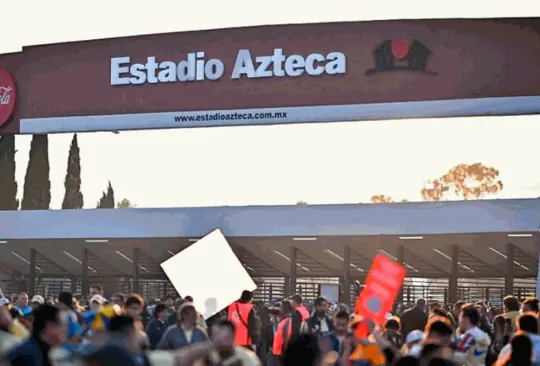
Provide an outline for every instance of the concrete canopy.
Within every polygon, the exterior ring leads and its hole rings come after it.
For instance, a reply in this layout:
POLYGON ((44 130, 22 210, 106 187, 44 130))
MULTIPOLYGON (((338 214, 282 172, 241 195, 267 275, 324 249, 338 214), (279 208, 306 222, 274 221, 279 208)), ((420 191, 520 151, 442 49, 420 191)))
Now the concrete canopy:
POLYGON ((459 246, 459 276, 472 278, 503 276, 509 243, 513 243, 516 277, 536 277, 539 242, 540 199, 518 199, 425 203, 283 206, 86 210, 0 211, 2 226, 0 241, 0 275, 29 273, 29 250, 36 249, 36 275, 80 276, 83 248, 88 252, 88 276, 130 276, 133 272, 133 248, 139 248, 139 277, 146 278, 163 277, 159 264, 217 227, 223 231, 239 258, 254 277, 283 277, 291 274, 290 258, 291 248, 297 248, 297 277, 337 277, 344 273, 345 247, 350 248, 350 276, 362 278, 368 272, 373 256, 379 252, 395 258, 401 256, 409 271, 408 276, 426 278, 447 277, 451 271, 451 254, 457 252, 452 247, 459 246))

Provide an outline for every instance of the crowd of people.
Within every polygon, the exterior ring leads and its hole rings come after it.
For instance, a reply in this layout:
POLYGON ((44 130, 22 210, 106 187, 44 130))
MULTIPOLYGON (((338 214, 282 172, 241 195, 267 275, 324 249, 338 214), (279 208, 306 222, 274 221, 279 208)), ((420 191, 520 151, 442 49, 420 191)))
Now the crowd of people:
POLYGON ((486 302, 443 304, 418 299, 410 308, 400 306, 387 315, 385 324, 376 324, 353 311, 345 304, 331 304, 322 296, 307 304, 299 294, 273 304, 255 303, 251 292, 245 290, 238 300, 222 311, 205 320, 194 306, 194 298, 174 296, 148 302, 138 294, 125 295, 118 293, 106 298, 100 285, 93 285, 86 301, 67 292, 52 296, 35 295, 31 298, 25 293, 14 294, 9 298, 2 295, 0 306, 0 365, 26 366, 72 365, 111 366, 207 365, 254 366, 279 366, 444 365, 468 366, 495 365, 519 366, 540 365, 539 304, 538 299, 527 299, 521 302, 514 296, 505 297, 500 312, 486 302))

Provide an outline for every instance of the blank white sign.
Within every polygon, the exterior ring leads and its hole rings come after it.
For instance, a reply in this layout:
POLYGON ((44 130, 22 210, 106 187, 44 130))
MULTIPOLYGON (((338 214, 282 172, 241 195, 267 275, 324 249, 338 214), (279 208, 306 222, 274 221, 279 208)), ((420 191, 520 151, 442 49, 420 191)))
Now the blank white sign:
POLYGON ((258 288, 236 256, 220 230, 216 229, 206 236, 161 264, 162 268, 176 290, 182 297, 193 296, 195 306, 205 319, 209 318, 240 298, 242 291, 246 290, 253 291, 258 288))

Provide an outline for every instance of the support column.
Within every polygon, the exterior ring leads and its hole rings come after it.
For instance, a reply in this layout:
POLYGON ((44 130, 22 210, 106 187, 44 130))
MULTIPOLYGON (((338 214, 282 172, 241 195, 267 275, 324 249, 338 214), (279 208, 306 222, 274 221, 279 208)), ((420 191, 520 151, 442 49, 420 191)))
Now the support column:
POLYGON ((138 247, 134 248, 133 249, 133 292, 138 294, 140 290, 139 287, 140 256, 140 250, 138 247))
POLYGON ((71 287, 70 292, 74 295, 76 293, 77 289, 77 277, 75 276, 71 276, 70 280, 71 282, 71 287))
POLYGON ((448 294, 449 302, 453 304, 458 301, 458 287, 459 267, 458 263, 459 259, 459 246, 454 244, 453 243, 451 251, 451 272, 449 278, 448 290, 448 294))
MULTIPOLYGON (((404 245, 400 244, 398 246, 397 259, 398 263, 403 266, 404 266, 405 249, 404 245)), ((403 301, 403 297, 404 289, 402 285, 398 293, 397 300, 398 303, 402 303, 403 301)))
POLYGON ((514 246, 511 242, 506 245, 506 254, 507 256, 505 265, 506 269, 505 284, 505 295, 512 295, 514 292, 514 246))
POLYGON ((295 294, 296 294, 297 272, 297 248, 293 246, 291 246, 290 253, 290 269, 289 290, 289 297, 295 294))
POLYGON ((31 248, 30 251, 29 265, 28 288, 28 295, 31 297, 35 295, 36 272, 36 250, 33 248, 31 248))
POLYGON ((81 292, 83 296, 88 296, 89 294, 89 290, 88 267, 88 262, 89 252, 87 248, 86 247, 82 249, 81 264, 81 292))
POLYGON ((350 288, 351 283, 350 278, 350 266, 351 262, 350 255, 350 248, 347 244, 344 247, 343 275, 342 288, 343 295, 342 302, 350 306, 351 302, 350 294, 351 294, 350 288))

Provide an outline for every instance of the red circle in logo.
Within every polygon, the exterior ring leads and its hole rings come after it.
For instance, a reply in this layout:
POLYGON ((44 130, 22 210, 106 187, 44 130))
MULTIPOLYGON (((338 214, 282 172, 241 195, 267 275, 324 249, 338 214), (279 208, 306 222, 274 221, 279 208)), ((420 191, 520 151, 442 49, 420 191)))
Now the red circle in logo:
POLYGON ((15 107, 16 95, 16 88, 15 84, 14 79, 10 73, 5 69, 0 67, 0 126, 4 125, 8 120, 11 116, 13 112, 15 107))
POLYGON ((397 60, 402 60, 406 58, 409 52, 410 48, 409 42, 406 40, 395 40, 392 44, 392 53, 393 57, 397 60))

